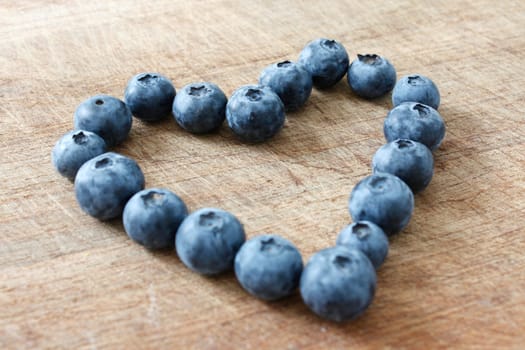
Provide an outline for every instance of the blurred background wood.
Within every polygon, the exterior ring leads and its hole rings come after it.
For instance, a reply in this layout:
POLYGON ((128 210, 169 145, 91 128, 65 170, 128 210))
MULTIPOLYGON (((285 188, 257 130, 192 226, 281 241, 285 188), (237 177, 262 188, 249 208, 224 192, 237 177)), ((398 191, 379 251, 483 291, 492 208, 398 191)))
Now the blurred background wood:
MULTIPOLYGON (((64 348, 268 349, 428 348, 519 348, 525 344, 524 120, 525 2, 521 1, 329 1, 100 1, 2 1, 0 8, 0 228, 0 347, 5 349, 64 348), (354 59, 357 53, 378 53, 392 60, 400 76, 417 72, 433 78, 442 93, 440 112, 448 124, 446 139, 435 155, 435 176, 428 189, 416 197, 416 211, 408 229, 391 240, 390 257, 378 273, 378 289, 373 305, 360 320, 342 325, 325 322, 308 311, 298 295, 276 303, 260 302, 242 291, 232 274, 205 279, 187 270, 172 252, 150 253, 128 240, 119 221, 101 223, 82 213, 75 201, 72 184, 53 171, 49 152, 58 138, 72 127, 72 116, 77 105, 92 94, 105 93, 122 98, 127 79, 141 71, 158 71, 170 77, 177 88, 194 81, 214 81, 229 95, 240 85, 256 82, 260 69, 278 60, 295 59, 305 43, 320 36, 340 40, 354 59)), ((135 158, 143 168, 148 186, 166 186, 180 195, 191 209, 215 205, 235 213, 244 223, 248 236, 266 232, 279 233, 295 242, 306 261, 316 250, 333 245, 337 234, 350 220, 346 207, 349 193, 358 180, 370 173, 371 156, 384 142, 381 124, 391 106, 389 97, 369 102, 355 97, 344 80, 331 90, 315 91, 303 110, 288 115, 286 127, 273 141, 253 147, 239 143, 225 126, 213 136, 193 136, 180 129, 172 119, 154 125, 135 121, 130 138, 116 150, 135 158)))

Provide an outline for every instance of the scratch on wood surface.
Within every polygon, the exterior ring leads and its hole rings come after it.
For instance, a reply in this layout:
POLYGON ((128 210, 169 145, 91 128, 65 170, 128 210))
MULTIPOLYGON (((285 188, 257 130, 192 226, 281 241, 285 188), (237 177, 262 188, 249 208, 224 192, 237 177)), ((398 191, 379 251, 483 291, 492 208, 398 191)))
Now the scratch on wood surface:
POLYGON ((156 297, 155 293, 154 284, 150 282, 147 293, 148 293, 149 303, 147 315, 147 317, 149 321, 153 326, 157 327, 159 326, 158 313, 156 297))
POLYGON ((89 331, 91 332, 87 332, 86 337, 89 343, 89 348, 93 350, 98 350, 97 341, 93 333, 93 332, 89 331))
POLYGON ((300 178, 291 171, 288 167, 286 168, 288 173, 297 186, 302 186, 303 184, 303 183, 300 178))
POLYGON ((19 129, 21 128, 20 121, 15 114, 5 107, 1 105, 0 104, 0 109, 4 111, 8 117, 9 116, 13 121, 15 123, 11 125, 17 126, 19 129))
POLYGON ((71 213, 70 208, 66 207, 62 204, 60 200, 58 200, 56 195, 52 193, 48 193, 48 196, 52 201, 54 203, 61 209, 61 212, 68 216, 72 221, 76 220, 76 216, 75 218, 71 213))

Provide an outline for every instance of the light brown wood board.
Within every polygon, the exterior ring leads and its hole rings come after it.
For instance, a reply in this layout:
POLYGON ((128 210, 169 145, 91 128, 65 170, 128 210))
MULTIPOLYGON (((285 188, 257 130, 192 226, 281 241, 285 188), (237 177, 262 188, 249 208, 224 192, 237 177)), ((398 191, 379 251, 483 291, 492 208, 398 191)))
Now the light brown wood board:
MULTIPOLYGON (((0 347, 4 349, 66 348, 245 349, 452 348, 522 348, 525 343, 525 141, 525 1, 508 1, 98 1, 27 0, 0 2, 0 347), (389 259, 378 272, 378 289, 372 306, 356 321, 340 325, 319 319, 304 306, 298 293, 277 303, 260 302, 242 290, 232 274, 204 279, 186 269, 173 252, 151 253, 128 239, 119 220, 102 223, 82 213, 75 200, 72 184, 57 174, 51 166, 50 151, 58 138, 72 128, 72 116, 77 105, 92 94, 105 93, 121 98, 128 79, 138 72, 155 71, 168 75, 177 88, 194 81, 213 81, 229 95, 239 86, 255 82, 264 66, 285 59, 296 59, 305 43, 320 36, 340 40, 354 59, 357 53, 378 53, 392 60, 399 77, 412 73, 426 74, 438 84, 443 99, 439 110, 447 124, 446 140, 435 154, 435 174, 430 186, 417 196, 414 216, 406 230, 391 240, 389 259)), ((248 237, 267 232, 279 233, 296 243, 306 261, 315 251, 333 245, 338 232, 350 221, 346 203, 353 185, 369 173, 372 154, 385 142, 382 131, 383 120, 391 106, 390 96, 369 102, 354 96, 344 80, 332 89, 314 92, 303 110, 288 114, 285 129, 272 141, 255 146, 240 143, 225 126, 210 136, 195 136, 183 131, 172 119, 151 126, 135 120, 129 139, 116 150, 137 160, 145 173, 147 187, 164 186, 181 195, 191 210, 210 205, 234 212, 244 224, 248 237)))

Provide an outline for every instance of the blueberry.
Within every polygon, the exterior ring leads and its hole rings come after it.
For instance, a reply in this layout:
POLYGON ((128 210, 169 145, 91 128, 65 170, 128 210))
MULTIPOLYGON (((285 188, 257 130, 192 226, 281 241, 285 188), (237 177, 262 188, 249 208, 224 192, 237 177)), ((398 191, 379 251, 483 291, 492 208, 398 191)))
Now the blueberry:
POLYGON ((177 253, 182 262, 189 268, 198 273, 206 275, 211 275, 221 273, 232 269, 235 256, 239 249, 245 241, 245 233, 242 225, 236 217, 229 213, 220 209, 212 208, 203 208, 192 213, 183 221, 178 230, 175 239, 175 244, 177 253))
POLYGON ((127 201, 136 193, 143 189, 145 180, 142 172, 137 163, 132 159, 116 153, 108 152, 91 159, 83 164, 79 170, 75 179, 75 190, 77 201, 84 212, 100 220, 107 220, 121 215, 127 201))
POLYGON ((396 72, 394 66, 386 59, 375 54, 369 55, 371 54, 362 55, 358 54, 357 59, 352 62, 348 70, 347 79, 348 83, 353 91, 359 96, 369 99, 380 97, 392 90, 396 82, 396 72))
POLYGON ((377 225, 369 221, 359 221, 351 224, 344 228, 338 235, 336 243, 338 245, 342 245, 348 248, 354 248, 363 252, 370 260, 376 270, 382 265, 388 254, 389 246, 388 239, 383 230, 377 225))
POLYGON ((424 145, 418 142, 406 139, 398 139, 382 146, 375 154, 372 161, 372 167, 374 174, 379 173, 389 173, 398 177, 408 185, 414 193, 421 191, 427 187, 431 180, 433 175, 433 157, 431 151, 424 145))
POLYGON ((223 92, 217 85, 207 82, 201 82, 185 85, 175 98, 173 105, 173 114, 177 123, 183 128, 189 132, 198 134, 210 132, 220 127, 225 118, 225 113, 227 98, 223 92))
POLYGON ((125 91, 124 100, 135 117, 145 121, 157 121, 162 119, 171 114, 171 109, 176 93, 176 91, 171 81, 166 77, 157 73, 140 73, 131 78, 128 83, 125 91))
POLYGON ((277 235, 271 234, 257 236, 247 241, 240 249, 235 258, 235 273, 238 280, 242 287, 251 294, 259 298, 266 300, 275 300, 290 295, 298 286, 303 266, 301 255, 295 246, 289 241, 277 235))
POLYGON ((106 145, 104 140, 96 134, 85 130, 79 130, 75 131, 71 131, 63 135, 56 143, 52 151, 52 162, 55 168, 62 176, 66 177, 71 181, 73 181, 79 168, 88 160, 106 152, 106 145))
POLYGON ((311 93, 312 89, 312 78, 309 72, 308 72, 299 65, 293 62, 287 61, 283 61, 278 63, 267 66, 262 72, 259 78, 259 84, 269 87, 279 96, 283 103, 286 111, 295 111, 305 104, 311 93))
POLYGON ((445 135, 445 125, 443 120, 439 113, 431 107, 419 103, 411 102, 405 102, 396 107, 389 112, 384 122, 384 134, 387 141, 390 142, 399 139, 409 139, 423 144, 433 151, 439 147, 445 135))
POLYGON ((130 238, 149 249, 174 248, 175 239, 175 235, 181 223, 188 214, 187 208, 183 201, 175 194, 167 189, 155 188, 151 188, 136 193, 127 203, 123 212, 123 222, 125 230, 130 238))
POLYGON ((303 271, 300 282, 300 291, 305 304, 316 314, 326 319, 339 322, 354 319, 363 313, 372 302, 376 287, 376 275, 375 270, 371 262, 360 250, 347 248, 343 246, 336 246, 319 251, 310 258, 303 271))
POLYGON ((226 116, 228 124, 232 131, 242 140, 246 142, 256 143, 265 141, 277 134, 284 124, 285 120, 284 106, 277 94, 268 87, 255 85, 246 85, 236 90, 228 102, 226 108, 226 116))
POLYGON ((387 173, 382 173, 369 176, 361 180, 353 189, 349 201, 349 211, 354 222, 366 220, 374 223, 381 227, 387 235, 392 235, 402 230, 408 223, 412 214, 414 206, 414 199, 412 191, 402 180, 395 176, 387 173))
POLYGON ((301 52, 298 61, 299 64, 312 75, 313 85, 319 88, 327 88, 332 86, 339 82, 348 70, 349 62, 349 58, 345 48, 342 44, 334 40, 320 38, 308 43, 301 52))
POLYGON ((106 95, 96 95, 82 102, 76 109, 74 117, 74 128, 77 130, 84 130, 94 132, 104 139, 108 147, 113 147, 123 142, 127 137, 132 125, 132 116, 130 111, 124 102, 114 97, 106 95))
POLYGON ((432 80, 424 76, 415 74, 402 77, 396 84, 393 90, 392 97, 392 102, 394 107, 399 105, 404 102, 416 102, 427 105, 437 110, 440 103, 440 95, 437 87, 432 80))

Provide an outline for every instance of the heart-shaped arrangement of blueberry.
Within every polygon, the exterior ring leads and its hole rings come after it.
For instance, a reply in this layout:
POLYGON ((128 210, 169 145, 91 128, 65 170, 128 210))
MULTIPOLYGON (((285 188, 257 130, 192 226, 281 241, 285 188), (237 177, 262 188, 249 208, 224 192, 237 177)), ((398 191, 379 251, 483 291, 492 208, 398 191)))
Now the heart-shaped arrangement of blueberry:
POLYGON ((102 221, 122 216, 124 228, 131 239, 149 249, 175 248, 178 256, 189 269, 204 275, 214 275, 233 269, 240 284, 250 294, 265 300, 274 300, 288 296, 298 287, 305 304, 320 317, 335 321, 346 321, 360 316, 371 303, 376 290, 376 272, 387 256, 389 243, 387 236, 398 233, 407 225, 413 213, 415 193, 424 190, 432 178, 434 163, 432 153, 442 142, 445 132, 444 122, 437 110, 441 98, 436 85, 427 77, 415 74, 405 76, 396 82, 396 71, 388 60, 375 54, 357 55, 357 59, 350 64, 347 52, 341 43, 334 40, 318 39, 309 43, 302 51, 297 62, 285 61, 270 65, 261 72, 258 85, 248 85, 238 88, 229 99, 217 85, 209 82, 190 83, 177 92, 172 83, 165 77, 156 73, 140 73, 130 80, 124 94, 124 101, 107 95, 96 95, 81 103, 74 114, 74 129, 61 137, 52 150, 52 163, 59 173, 74 182, 76 198, 83 211, 102 221), (244 142, 257 143, 270 139, 283 127, 286 111, 297 110, 305 104, 314 86, 320 89, 331 87, 346 75, 350 87, 357 95, 367 99, 377 98, 392 91, 393 108, 384 120, 384 133, 387 143, 376 152, 372 160, 373 174, 361 180, 352 190, 348 204, 353 223, 342 230, 336 240, 336 246, 322 250, 313 255, 304 267, 301 255, 291 241, 274 234, 258 235, 247 241, 242 224, 233 214, 217 208, 202 208, 189 214, 186 205, 175 193, 163 188, 145 188, 144 175, 135 160, 107 150, 125 140, 132 126, 132 116, 145 121, 155 121, 172 115, 182 128, 196 134, 212 132, 220 127, 225 118, 232 131, 244 142))

